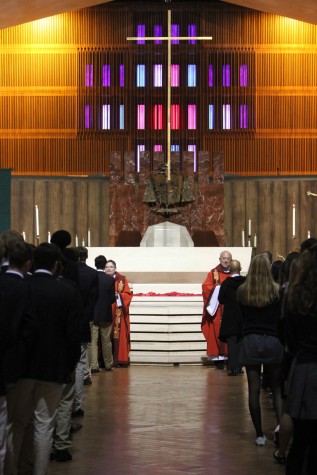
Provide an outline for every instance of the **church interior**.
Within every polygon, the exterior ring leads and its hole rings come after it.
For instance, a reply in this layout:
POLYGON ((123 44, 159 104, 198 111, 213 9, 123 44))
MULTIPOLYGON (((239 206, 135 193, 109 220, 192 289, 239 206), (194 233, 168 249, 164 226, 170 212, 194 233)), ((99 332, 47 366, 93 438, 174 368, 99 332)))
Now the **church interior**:
POLYGON ((79 242, 94 246, 138 246, 148 226, 167 221, 185 226, 198 246, 251 246, 256 253, 270 248, 276 258, 296 249, 307 236, 316 234, 315 214, 317 129, 316 104, 317 86, 316 65, 317 12, 314 2, 262 0, 208 1, 201 2, 161 1, 136 2, 83 0, 41 1, 4 0, 0 21, 1 101, 0 124, 0 167, 10 180, 6 187, 9 219, 1 227, 12 227, 24 233, 29 242, 36 242, 35 206, 39 206, 39 232, 41 242, 57 228, 67 228, 79 242), (168 35, 186 39, 168 40, 168 35))

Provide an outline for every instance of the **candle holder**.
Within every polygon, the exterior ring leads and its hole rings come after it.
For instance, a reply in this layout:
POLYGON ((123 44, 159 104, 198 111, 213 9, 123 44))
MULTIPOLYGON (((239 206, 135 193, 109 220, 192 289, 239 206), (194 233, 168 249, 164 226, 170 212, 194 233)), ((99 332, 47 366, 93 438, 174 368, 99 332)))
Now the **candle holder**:
MULTIPOLYGON (((255 232, 253 237, 250 231, 250 220, 249 222, 249 232, 247 236, 247 247, 253 247, 255 250, 257 247, 257 235, 255 232), (253 242, 253 246, 252 244, 253 242)), ((245 238, 245 229, 243 228, 241 232, 242 247, 246 247, 245 238)))

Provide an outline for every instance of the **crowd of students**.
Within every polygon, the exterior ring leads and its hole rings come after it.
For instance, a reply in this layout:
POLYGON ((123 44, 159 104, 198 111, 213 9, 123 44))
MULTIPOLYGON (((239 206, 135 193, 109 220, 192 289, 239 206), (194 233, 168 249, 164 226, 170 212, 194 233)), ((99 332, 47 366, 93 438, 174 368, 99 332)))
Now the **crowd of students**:
POLYGON ((12 229, 0 234, 0 259, 1 263, 0 278, 0 474, 11 475, 21 474, 46 475, 50 458, 62 462, 71 460, 71 433, 81 428, 74 418, 83 416, 83 390, 85 378, 91 371, 88 358, 92 329, 96 327, 103 329, 105 320, 110 319, 108 337, 112 351, 111 341, 115 340, 112 356, 107 370, 112 370, 112 366, 127 365, 129 361, 130 340, 129 335, 129 303, 132 296, 125 278, 117 272, 114 261, 110 261, 111 271, 107 273, 105 269, 107 261, 104 256, 96 256, 96 270, 86 264, 88 248, 70 248, 71 237, 67 230, 58 230, 51 236, 51 242, 34 246, 25 242, 20 234, 12 229), (112 319, 113 314, 118 320, 112 319))
POLYGON ((267 438, 262 429, 261 406, 261 388, 268 386, 272 394, 276 419, 276 428, 274 432, 274 440, 276 447, 273 453, 273 460, 280 465, 285 465, 286 475, 313 475, 317 473, 317 275, 317 238, 308 238, 302 244, 298 252, 291 252, 284 260, 272 261, 272 254, 267 251, 252 257, 246 277, 240 277, 241 264, 233 258, 227 250, 220 253, 220 264, 209 273, 203 285, 204 300, 205 304, 202 325, 207 341, 207 348, 212 352, 210 356, 217 368, 223 369, 223 362, 228 356, 228 374, 238 376, 245 367, 248 384, 249 410, 256 434, 255 445, 266 446, 267 438), (264 384, 263 378, 268 379, 264 384))

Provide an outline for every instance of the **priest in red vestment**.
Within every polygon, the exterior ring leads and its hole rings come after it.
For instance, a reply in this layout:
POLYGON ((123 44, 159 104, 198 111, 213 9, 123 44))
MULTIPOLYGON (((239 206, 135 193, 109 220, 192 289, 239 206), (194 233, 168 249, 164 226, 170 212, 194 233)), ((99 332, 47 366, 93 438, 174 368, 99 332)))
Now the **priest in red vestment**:
POLYGON ((129 306, 133 296, 126 278, 124 275, 118 273, 116 269, 116 263, 112 260, 108 260, 104 271, 115 279, 115 287, 116 301, 112 304, 113 320, 112 338, 113 360, 113 366, 116 367, 129 365, 130 339, 130 327, 129 306))
POLYGON ((204 304, 204 307, 201 326, 203 334, 207 342, 207 356, 216 363, 218 363, 219 368, 223 367, 223 359, 227 357, 227 345, 219 340, 219 333, 223 309, 223 305, 219 304, 217 296, 218 296, 220 285, 226 278, 231 276, 230 267, 232 256, 230 252, 225 250, 221 252, 219 260, 220 264, 209 272, 205 280, 202 285, 202 292, 204 304))

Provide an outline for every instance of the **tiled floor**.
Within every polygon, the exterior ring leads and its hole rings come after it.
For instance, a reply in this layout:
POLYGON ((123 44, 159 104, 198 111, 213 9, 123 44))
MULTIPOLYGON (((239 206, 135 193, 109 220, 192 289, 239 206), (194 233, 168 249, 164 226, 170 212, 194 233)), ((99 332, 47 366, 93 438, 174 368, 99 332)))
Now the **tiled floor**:
POLYGON ((272 440, 275 423, 274 414, 268 394, 263 391, 261 396, 263 409, 263 428, 269 440, 266 447, 255 447, 255 435, 248 411, 246 376, 228 377, 225 371, 199 365, 193 366, 133 366, 93 375, 93 384, 85 387, 84 417, 78 421, 83 423, 83 429, 73 435, 73 461, 64 463, 50 462, 49 475, 178 475, 182 474, 205 475, 263 475, 284 474, 284 468, 274 463, 272 457, 274 446, 272 440))

